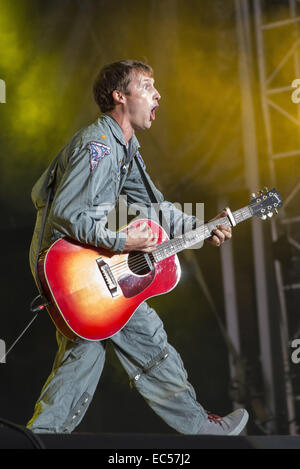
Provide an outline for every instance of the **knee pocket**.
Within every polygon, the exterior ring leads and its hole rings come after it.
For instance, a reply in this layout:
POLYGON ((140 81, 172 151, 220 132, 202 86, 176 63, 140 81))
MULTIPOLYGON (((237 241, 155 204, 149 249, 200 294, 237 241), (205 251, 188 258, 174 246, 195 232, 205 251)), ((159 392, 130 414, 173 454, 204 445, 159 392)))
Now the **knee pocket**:
POLYGON ((149 373, 161 365, 168 358, 169 354, 168 348, 165 348, 164 350, 157 355, 151 360, 142 367, 136 370, 136 372, 130 381, 133 383, 135 383, 139 380, 142 375, 145 375, 149 373))
POLYGON ((185 392, 190 393, 194 395, 194 391, 188 380, 188 376, 180 356, 173 347, 169 345, 169 349, 166 349, 153 360, 146 365, 143 369, 137 369, 131 381, 131 382, 142 394, 151 396, 156 395, 162 399, 166 399, 171 398, 185 392))
POLYGON ((83 417, 91 400, 91 396, 88 392, 84 392, 77 402, 76 404, 71 410, 64 424, 64 428, 63 432, 66 433, 70 433, 79 423, 83 417))

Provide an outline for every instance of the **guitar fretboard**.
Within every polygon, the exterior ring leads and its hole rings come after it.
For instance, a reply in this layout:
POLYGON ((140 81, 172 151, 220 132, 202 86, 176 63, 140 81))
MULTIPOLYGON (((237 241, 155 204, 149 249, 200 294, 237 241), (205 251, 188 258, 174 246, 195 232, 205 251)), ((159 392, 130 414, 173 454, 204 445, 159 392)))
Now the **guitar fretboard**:
MULTIPOLYGON (((227 216, 209 222, 183 235, 161 243, 152 254, 154 261, 158 262, 175 254, 204 241, 211 236, 214 229, 219 225, 233 226, 227 216)), ((251 217, 252 215, 250 208, 246 206, 232 213, 235 223, 237 224, 251 217)))

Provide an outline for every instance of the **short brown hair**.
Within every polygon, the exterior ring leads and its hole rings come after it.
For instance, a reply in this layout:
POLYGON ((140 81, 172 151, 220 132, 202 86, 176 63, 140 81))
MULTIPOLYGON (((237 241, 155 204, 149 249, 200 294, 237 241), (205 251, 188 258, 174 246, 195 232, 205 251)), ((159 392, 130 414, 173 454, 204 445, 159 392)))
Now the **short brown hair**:
POLYGON ((112 93, 114 90, 118 90, 124 93, 127 93, 127 89, 130 82, 132 71, 138 71, 146 74, 152 77, 153 73, 152 67, 142 62, 133 60, 123 60, 108 65, 101 69, 94 83, 93 88, 94 99, 103 113, 108 112, 114 109, 115 105, 112 93))

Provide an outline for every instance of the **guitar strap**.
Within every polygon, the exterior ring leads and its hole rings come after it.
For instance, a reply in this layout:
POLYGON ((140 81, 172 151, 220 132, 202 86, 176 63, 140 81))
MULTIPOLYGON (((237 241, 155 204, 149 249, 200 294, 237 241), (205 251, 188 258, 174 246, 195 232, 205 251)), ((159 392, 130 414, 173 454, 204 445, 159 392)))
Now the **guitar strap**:
POLYGON ((38 261, 41 249, 44 233, 46 221, 47 216, 51 199, 53 195, 53 189, 56 177, 56 173, 58 164, 58 155, 52 162, 49 168, 47 177, 44 183, 47 192, 47 196, 43 214, 41 227, 39 237, 37 249, 36 253, 35 268, 35 278, 40 295, 33 300, 32 304, 38 300, 36 299, 41 299, 39 306, 36 308, 30 310, 34 312, 41 310, 48 301, 45 296, 42 287, 41 283, 39 279, 38 270, 38 261))
MULTIPOLYGON (((148 194, 152 204, 155 204, 154 207, 158 207, 159 203, 160 203, 155 194, 150 184, 149 180, 145 171, 137 155, 135 155, 136 162, 143 181, 148 194)), ((163 214, 162 210, 159 210, 159 213, 156 213, 160 224, 168 228, 169 224, 167 224, 163 214)), ((170 231, 170 239, 171 237, 172 228, 171 226, 169 227, 170 231)))
POLYGON ((151 187, 150 183, 144 169, 141 164, 140 160, 136 154, 135 156, 136 162, 142 178, 147 191, 149 196, 152 203, 159 203, 157 198, 154 193, 154 192, 151 187))

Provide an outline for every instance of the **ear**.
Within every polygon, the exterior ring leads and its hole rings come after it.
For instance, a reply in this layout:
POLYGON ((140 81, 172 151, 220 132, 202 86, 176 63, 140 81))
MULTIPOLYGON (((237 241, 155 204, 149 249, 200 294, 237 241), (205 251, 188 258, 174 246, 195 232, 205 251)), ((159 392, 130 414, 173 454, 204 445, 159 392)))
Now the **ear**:
POLYGON ((115 90, 112 92, 112 96, 116 104, 124 104, 126 100, 126 98, 124 94, 120 91, 119 90, 115 90))

